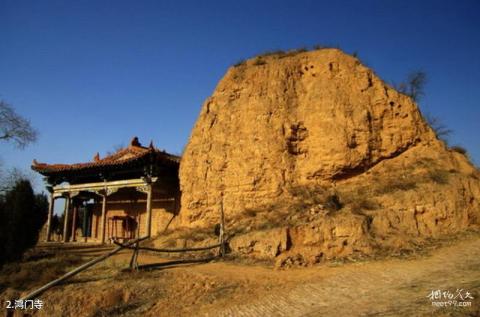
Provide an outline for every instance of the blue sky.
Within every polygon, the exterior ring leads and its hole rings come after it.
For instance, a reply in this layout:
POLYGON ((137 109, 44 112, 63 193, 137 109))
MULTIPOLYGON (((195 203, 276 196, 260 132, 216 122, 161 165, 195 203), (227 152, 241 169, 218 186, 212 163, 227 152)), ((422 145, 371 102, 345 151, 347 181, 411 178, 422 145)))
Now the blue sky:
POLYGON ((358 52, 360 58, 385 80, 399 82, 411 71, 421 69, 429 75, 425 95, 421 102, 421 109, 440 118, 454 132, 449 143, 465 146, 476 164, 480 163, 480 143, 477 130, 480 117, 480 36, 479 1, 265 1, 0 1, 0 98, 12 105, 40 131, 39 141, 22 151, 6 143, 0 144, 0 156, 4 165, 28 169, 33 158, 43 162, 69 162, 89 161, 98 150, 102 156, 119 144, 126 145, 135 134, 146 144, 152 139, 158 147, 179 154, 186 143, 203 101, 210 95, 228 67, 239 60, 271 49, 289 49, 317 45, 337 45, 349 53, 358 52))

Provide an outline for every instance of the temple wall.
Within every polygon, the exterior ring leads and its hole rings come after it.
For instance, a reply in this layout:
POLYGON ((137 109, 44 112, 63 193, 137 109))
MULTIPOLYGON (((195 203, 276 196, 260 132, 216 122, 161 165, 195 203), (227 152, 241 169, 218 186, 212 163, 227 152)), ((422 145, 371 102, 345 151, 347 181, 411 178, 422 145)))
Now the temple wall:
MULTIPOLYGON (((147 214, 146 210, 147 200, 147 194, 138 190, 133 187, 124 187, 107 196, 105 242, 109 242, 111 237, 124 238, 128 239, 142 237, 147 234, 147 214), (125 216, 130 217, 128 221, 128 229, 124 226, 125 222, 125 216), (118 217, 116 221, 112 221, 112 217, 118 217)), ((180 197, 178 189, 178 183, 172 182, 168 182, 163 178, 152 187, 152 206, 151 235, 155 236, 165 231, 175 214, 178 214, 180 197)), ((103 198, 99 195, 92 195, 90 196, 83 196, 83 201, 77 198, 76 202, 71 203, 68 220, 68 241, 72 241, 73 238, 71 232, 73 213, 73 204, 80 206, 80 203, 88 202, 91 213, 91 219, 90 236, 86 237, 83 236, 83 214, 78 213, 76 223, 76 241, 81 242, 101 242, 102 218, 102 206, 103 198)), ((51 231, 51 241, 63 241, 63 221, 55 231, 51 231)), ((45 241, 46 237, 46 227, 44 227, 40 233, 40 237, 39 241, 45 241)))
MULTIPOLYGON (((119 203, 111 202, 107 204, 107 217, 106 240, 110 238, 112 234, 112 221, 109 219, 115 216, 130 216, 135 220, 136 226, 134 237, 137 237, 146 235, 146 202, 141 202, 119 203)), ((173 216, 176 208, 175 201, 171 200, 172 201, 152 201, 152 229, 151 234, 154 236, 163 232, 173 216)), ((92 236, 87 240, 92 241, 100 241, 101 237, 101 213, 102 207, 101 202, 94 204, 93 208, 92 231, 92 236)), ((122 228, 120 220, 113 229, 113 233, 122 236, 122 228)))

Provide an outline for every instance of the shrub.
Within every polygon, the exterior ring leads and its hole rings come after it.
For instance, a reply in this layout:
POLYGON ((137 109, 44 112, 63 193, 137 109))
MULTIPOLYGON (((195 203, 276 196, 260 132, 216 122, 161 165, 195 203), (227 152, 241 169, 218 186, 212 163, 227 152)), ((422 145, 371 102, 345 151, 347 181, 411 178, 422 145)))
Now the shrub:
POLYGON ((328 195, 327 191, 323 187, 307 186, 293 186, 289 188, 288 187, 288 191, 293 197, 302 202, 307 206, 320 204, 324 203, 327 199, 328 195))
POLYGON ((374 201, 373 200, 366 197, 358 197, 358 198, 352 201, 351 206, 353 211, 357 211, 358 212, 362 210, 374 210, 378 208, 378 204, 374 201))
MULTIPOLYGON (((267 51, 257 55, 253 63, 255 65, 262 65, 266 64, 265 57, 275 57, 279 59, 296 55, 303 52, 307 52, 309 50, 305 47, 300 48, 287 51, 281 50, 277 50, 267 51)), ((241 61, 236 64, 233 66, 238 66, 242 65, 244 61, 241 61)))
POLYGON ((289 193, 294 197, 294 201, 290 203, 292 209, 298 211, 302 211, 306 210, 310 207, 319 205, 323 205, 327 210, 332 211, 336 211, 342 209, 343 205, 338 194, 330 194, 325 188, 318 186, 293 186, 288 189, 289 193))
POLYGON ((254 60, 253 65, 258 66, 267 64, 266 63, 266 61, 260 57, 258 57, 254 60))
POLYGON ((300 48, 298 49, 290 50, 279 56, 279 58, 283 58, 297 55, 297 54, 308 51, 307 48, 300 48))
POLYGON ((263 57, 274 56, 278 55, 279 56, 284 55, 286 52, 282 50, 276 50, 272 51, 267 51, 263 53, 258 55, 258 57, 263 57))
POLYGON ((238 67, 245 64, 247 62, 243 59, 239 60, 236 64, 235 62, 234 67, 238 67))
POLYGON ((362 214, 362 210, 373 210, 379 207, 378 203, 374 200, 370 198, 372 194, 368 187, 355 187, 341 192, 342 204, 346 206, 350 206, 353 213, 362 214))
POLYGON ((333 45, 326 45, 316 44, 318 45, 314 45, 313 48, 314 50, 329 49, 341 49, 339 44, 333 45))
POLYGON ((429 179, 436 183, 441 184, 447 184, 449 181, 449 175, 448 171, 435 169, 429 172, 429 179))
POLYGON ((257 211, 253 209, 247 209, 243 212, 249 217, 256 217, 257 213, 257 211))
POLYGON ((428 114, 424 114, 424 118, 430 126, 438 139, 444 141, 447 145, 448 143, 448 137, 453 131, 446 126, 438 117, 432 116, 428 114))
POLYGON ((374 192, 377 194, 381 195, 390 193, 398 191, 406 191, 411 190, 416 188, 416 182, 412 180, 408 180, 399 178, 394 178, 396 179, 391 179, 386 182, 382 187, 376 188, 374 192))
POLYGON ((467 150, 464 148, 458 145, 454 146, 453 146, 449 149, 455 152, 459 153, 466 156, 467 154, 467 150))
POLYGON ((420 98, 424 95, 424 89, 427 79, 426 73, 422 71, 418 70, 410 73, 408 76, 406 81, 402 82, 398 85, 394 85, 394 88, 399 92, 412 98, 413 102, 419 102, 420 98))
POLYGON ((343 205, 338 195, 337 194, 333 194, 328 196, 325 202, 325 207, 330 210, 337 211, 343 208, 343 205))

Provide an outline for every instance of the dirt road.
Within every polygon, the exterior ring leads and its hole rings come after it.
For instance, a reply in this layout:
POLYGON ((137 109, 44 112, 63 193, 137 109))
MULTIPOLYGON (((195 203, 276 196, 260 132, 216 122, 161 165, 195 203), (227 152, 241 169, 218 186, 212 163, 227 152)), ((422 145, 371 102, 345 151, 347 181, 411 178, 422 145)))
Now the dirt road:
MULTIPOLYGON (((122 272, 129 260, 130 252, 124 252, 89 271, 82 273, 66 284, 53 288, 41 296, 46 306, 34 316, 246 316, 446 316, 480 316, 480 234, 476 233, 463 236, 409 258, 398 258, 342 264, 326 264, 308 268, 276 270, 269 266, 230 262, 220 262, 197 265, 177 266, 139 273, 122 272), (471 307, 435 307, 427 296, 434 290, 449 291, 456 296, 458 288, 465 298, 467 290, 473 298, 465 300, 471 303, 471 307)), ((92 247, 66 247, 60 253, 81 256, 83 260, 107 250, 92 247)), ((138 261, 143 264, 165 261, 153 255, 143 254, 138 261)), ((29 267, 37 267, 39 262, 31 262, 29 267)), ((33 286, 27 286, 20 292, 25 292, 33 286)))
POLYGON ((239 305, 235 305, 209 313, 208 316, 433 316, 480 316, 480 291, 480 238, 459 241, 454 245, 439 249, 430 257, 412 260, 393 260, 343 265, 335 268, 329 267, 308 269, 300 272, 296 270, 283 273, 289 275, 288 279, 295 278, 298 285, 291 288, 277 289, 261 297, 239 305), (457 295, 457 289, 463 289, 462 296, 468 290, 475 299, 470 300, 472 307, 468 309, 461 307, 448 307, 436 308, 432 306, 432 301, 427 296, 434 290, 449 291, 457 295))

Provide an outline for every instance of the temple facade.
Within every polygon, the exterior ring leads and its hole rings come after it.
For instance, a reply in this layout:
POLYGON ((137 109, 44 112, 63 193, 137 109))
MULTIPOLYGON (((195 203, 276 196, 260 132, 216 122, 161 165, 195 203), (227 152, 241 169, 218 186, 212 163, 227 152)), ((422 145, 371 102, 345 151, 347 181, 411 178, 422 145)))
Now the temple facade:
POLYGON ((65 198, 63 223, 60 223, 63 242, 75 241, 104 243, 115 240, 124 241, 130 239, 155 235, 165 230, 179 211, 180 197, 178 171, 180 157, 161 151, 152 145, 145 147, 139 143, 138 138, 134 137, 128 147, 119 150, 115 153, 102 158, 97 153, 91 162, 72 164, 52 164, 40 163, 34 160, 31 168, 44 176, 50 196, 50 203, 45 232, 45 241, 51 241, 53 232, 52 223, 55 201, 59 198, 65 198))

